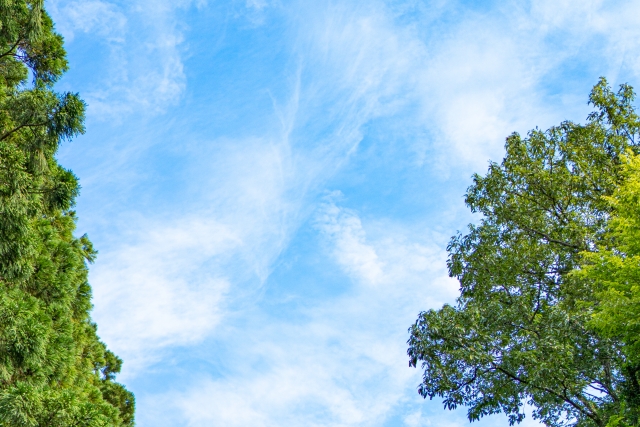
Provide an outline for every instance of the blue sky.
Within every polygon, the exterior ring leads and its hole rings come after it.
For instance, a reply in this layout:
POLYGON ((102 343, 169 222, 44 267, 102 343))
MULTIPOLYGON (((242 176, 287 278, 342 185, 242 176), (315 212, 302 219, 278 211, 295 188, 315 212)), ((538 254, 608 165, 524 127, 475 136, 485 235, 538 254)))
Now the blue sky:
MULTIPOLYGON (((640 4, 632 1, 546 0, 529 1, 273 0, 48 0, 47 7, 65 38, 71 66, 58 89, 79 92, 88 103, 87 134, 60 148, 59 160, 79 176, 83 189, 77 205, 80 233, 87 232, 101 252, 90 273, 100 337, 126 361, 120 378, 137 396, 137 425, 146 426, 433 426, 466 426, 465 410, 446 412, 439 400, 423 401, 416 392, 422 372, 409 368, 406 353, 407 330, 419 312, 454 300, 458 284, 446 276, 446 247, 449 237, 475 219, 464 207, 462 196, 473 172, 485 172, 489 159, 501 160, 504 137, 513 132, 548 127, 565 119, 583 121, 588 113, 587 94, 600 75, 614 84, 640 82, 640 4)), ((508 426, 505 417, 493 416, 475 425, 508 426)))

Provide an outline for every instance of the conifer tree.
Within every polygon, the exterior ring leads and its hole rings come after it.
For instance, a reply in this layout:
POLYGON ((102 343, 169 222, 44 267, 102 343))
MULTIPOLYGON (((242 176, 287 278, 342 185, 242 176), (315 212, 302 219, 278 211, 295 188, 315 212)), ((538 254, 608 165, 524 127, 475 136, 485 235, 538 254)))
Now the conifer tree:
POLYGON ((87 280, 87 264, 95 259, 96 253, 87 237, 74 237, 76 217, 72 208, 79 189, 78 181, 72 172, 59 165, 55 157, 59 144, 83 132, 84 103, 75 93, 56 93, 54 84, 68 68, 62 37, 55 32, 53 22, 44 9, 43 0, 0 0, 0 427, 133 426, 134 396, 114 380, 123 362, 98 339, 95 324, 90 320, 91 290, 87 280))

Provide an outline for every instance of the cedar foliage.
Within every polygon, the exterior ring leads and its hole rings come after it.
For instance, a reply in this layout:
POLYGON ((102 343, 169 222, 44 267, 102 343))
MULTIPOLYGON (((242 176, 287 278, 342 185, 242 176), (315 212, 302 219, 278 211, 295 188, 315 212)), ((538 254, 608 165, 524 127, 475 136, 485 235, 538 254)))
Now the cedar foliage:
POLYGON ((72 208, 79 189, 76 175, 58 164, 54 156, 60 143, 84 132, 84 103, 77 94, 55 92, 53 86, 67 69, 62 37, 55 32, 52 20, 43 8, 43 0, 0 0, 0 426, 24 427, 101 426, 133 426, 134 396, 114 380, 123 362, 99 340, 89 314, 91 307, 91 289, 87 279, 87 263, 94 261, 96 253, 86 235, 78 238, 74 236, 76 217, 72 208))

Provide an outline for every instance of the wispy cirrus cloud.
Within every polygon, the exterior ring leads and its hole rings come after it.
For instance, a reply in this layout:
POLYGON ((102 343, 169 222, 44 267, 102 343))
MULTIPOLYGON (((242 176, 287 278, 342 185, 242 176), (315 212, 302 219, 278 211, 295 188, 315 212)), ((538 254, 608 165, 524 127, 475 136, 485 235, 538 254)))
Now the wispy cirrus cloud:
POLYGON ((203 2, 190 1, 172 2, 168 1, 152 2, 141 0, 126 4, 104 0, 75 1, 55 0, 47 7, 57 23, 57 28, 68 42, 75 42, 79 33, 97 39, 109 56, 91 58, 101 62, 95 66, 100 71, 90 88, 83 93, 88 105, 89 120, 123 120, 123 116, 132 114, 140 116, 164 112, 178 101, 185 89, 186 79, 184 72, 182 45, 184 38, 176 13, 191 6, 203 7, 203 2))
POLYGON ((108 43, 124 43, 126 37, 126 33, 128 21, 126 14, 119 7, 114 4, 98 0, 91 0, 89 1, 74 1, 62 4, 58 2, 53 2, 49 9, 56 17, 56 27, 57 31, 61 32, 67 42, 73 42, 77 33, 90 33, 102 37, 108 43))

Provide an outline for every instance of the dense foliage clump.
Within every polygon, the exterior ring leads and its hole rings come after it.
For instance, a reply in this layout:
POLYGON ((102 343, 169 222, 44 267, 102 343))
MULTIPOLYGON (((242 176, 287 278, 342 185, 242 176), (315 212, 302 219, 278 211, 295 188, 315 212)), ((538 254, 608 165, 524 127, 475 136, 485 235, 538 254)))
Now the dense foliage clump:
POLYGON ((77 94, 54 92, 53 85, 67 69, 62 37, 55 32, 52 21, 43 8, 43 0, 0 0, 0 426, 22 427, 93 426, 133 426, 134 397, 113 379, 123 362, 105 347, 96 334, 96 326, 90 319, 91 289, 87 281, 87 263, 92 261, 96 254, 88 238, 74 236, 76 218, 72 208, 79 189, 77 179, 72 172, 61 167, 54 157, 60 143, 83 132, 84 104, 77 94))
POLYGON ((467 234, 455 236, 448 245, 450 275, 459 279, 461 292, 456 304, 421 313, 410 331, 409 350, 410 364, 424 368, 424 377, 418 391, 425 397, 442 397, 446 408, 467 407, 470 421, 492 413, 505 413, 512 425, 523 420, 525 403, 533 407, 533 417, 550 426, 636 426, 640 409, 640 368, 638 328, 640 229, 638 203, 640 199, 640 168, 636 159, 640 121, 633 108, 634 92, 627 84, 614 93, 602 78, 589 97, 595 109, 584 126, 569 121, 545 131, 533 130, 524 138, 516 133, 507 138, 505 159, 500 164, 491 163, 485 176, 475 175, 465 201, 472 211, 483 215, 478 225, 470 225, 467 234), (629 273, 620 267, 627 262, 629 273))

